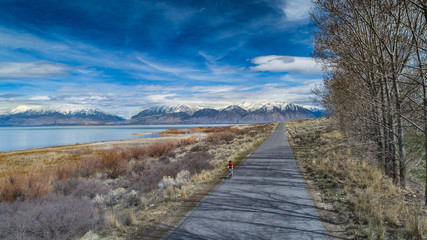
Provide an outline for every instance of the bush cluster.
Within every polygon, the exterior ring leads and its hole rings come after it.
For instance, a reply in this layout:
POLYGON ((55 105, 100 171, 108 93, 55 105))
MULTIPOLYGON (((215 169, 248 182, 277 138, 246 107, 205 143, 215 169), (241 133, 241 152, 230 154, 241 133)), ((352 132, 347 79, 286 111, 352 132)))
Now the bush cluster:
POLYGON ((0 204, 0 239, 74 239, 85 234, 88 230, 95 229, 100 226, 102 217, 89 199, 85 198, 79 198, 72 196, 64 196, 53 195, 32 201, 17 201, 13 203, 4 202, 0 204))
POLYGON ((188 171, 191 175, 202 172, 204 170, 212 169, 212 165, 210 162, 214 156, 206 152, 188 152, 181 158, 167 163, 163 161, 147 160, 134 163, 132 167, 132 174, 127 175, 127 177, 133 178, 127 181, 135 183, 131 187, 131 189, 141 192, 146 192, 154 190, 158 188, 158 185, 162 180, 164 176, 168 176, 172 178, 176 178, 178 173, 182 171, 188 171))
POLYGON ((0 202, 12 202, 16 200, 22 200, 38 198, 50 192, 51 190, 50 186, 47 184, 48 178, 40 174, 33 174, 29 176, 21 175, 10 175, 4 179, 0 184, 0 202))
POLYGON ((221 143, 223 141, 227 143, 233 141, 236 136, 236 134, 231 132, 214 132, 212 133, 211 133, 207 136, 206 141, 210 143, 217 144, 221 143))

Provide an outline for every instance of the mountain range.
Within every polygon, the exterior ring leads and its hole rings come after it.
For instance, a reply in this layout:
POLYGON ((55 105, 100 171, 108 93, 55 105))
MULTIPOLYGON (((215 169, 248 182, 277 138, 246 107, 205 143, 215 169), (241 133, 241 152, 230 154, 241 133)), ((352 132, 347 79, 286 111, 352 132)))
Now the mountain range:
POLYGON ((126 124, 145 124, 149 125, 160 124, 217 124, 221 123, 230 124, 237 124, 284 121, 320 117, 327 115, 325 110, 289 103, 284 103, 268 102, 266 103, 244 103, 223 108, 205 108, 187 105, 180 105, 172 106, 164 105, 152 107, 144 109, 137 114, 128 119, 123 118, 103 111, 96 108, 88 108, 84 109, 76 107, 71 108, 67 107, 48 108, 36 106, 19 106, 8 113, 0 116, 0 126, 28 126, 83 125, 103 125, 126 124))
POLYGON ((110 114, 96 108, 69 108, 65 107, 49 108, 37 106, 25 106, 21 105, 14 109, 8 113, 0 116, 0 126, 55 126, 78 125, 101 125, 116 124, 127 121, 126 119, 112 114, 110 114))

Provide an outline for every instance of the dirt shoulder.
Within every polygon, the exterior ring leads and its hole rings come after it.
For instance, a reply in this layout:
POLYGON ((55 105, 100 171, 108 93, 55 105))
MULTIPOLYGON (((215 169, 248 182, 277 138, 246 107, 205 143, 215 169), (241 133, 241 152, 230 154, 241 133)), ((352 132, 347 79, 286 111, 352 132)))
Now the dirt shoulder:
POLYGON ((341 214, 334 208, 333 203, 326 196, 324 192, 316 182, 316 180, 308 169, 306 162, 310 160, 312 156, 310 146, 301 146, 299 138, 315 138, 315 134, 320 134, 321 131, 327 131, 327 128, 322 128, 325 127, 317 124, 310 126, 311 128, 293 135, 290 134, 290 131, 294 133, 298 131, 295 129, 307 127, 307 124, 304 124, 304 121, 295 121, 293 122, 288 122, 285 127, 287 136, 301 172, 305 180, 306 186, 318 212, 321 220, 328 233, 329 236, 332 236, 331 239, 353 239, 353 236, 348 231, 349 224, 349 219, 341 214), (314 135, 308 136, 304 134, 311 131, 314 135), (320 129, 315 127, 317 125, 320 129))

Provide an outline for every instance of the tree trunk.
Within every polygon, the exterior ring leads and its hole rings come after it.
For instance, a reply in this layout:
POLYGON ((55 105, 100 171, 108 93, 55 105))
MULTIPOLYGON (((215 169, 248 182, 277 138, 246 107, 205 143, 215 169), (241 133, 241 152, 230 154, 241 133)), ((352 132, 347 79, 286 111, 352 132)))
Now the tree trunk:
POLYGON ((405 188, 406 186, 406 153, 404 143, 404 133, 402 123, 402 112, 400 98, 400 91, 397 79, 397 75, 393 74, 393 87, 395 96, 396 118, 395 116, 397 123, 397 144, 399 152, 399 173, 400 187, 405 188))

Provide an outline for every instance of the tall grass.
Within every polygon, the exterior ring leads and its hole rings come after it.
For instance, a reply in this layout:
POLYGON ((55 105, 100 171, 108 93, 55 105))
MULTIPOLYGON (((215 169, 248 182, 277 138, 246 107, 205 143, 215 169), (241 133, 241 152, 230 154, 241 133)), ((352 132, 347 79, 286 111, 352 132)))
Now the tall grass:
POLYGON ((416 202, 407 201, 403 192, 393 185, 391 179, 383 174, 370 158, 374 157, 359 150, 357 146, 347 139, 339 131, 334 129, 330 120, 314 120, 298 121, 287 123, 288 134, 295 155, 310 175, 314 178, 317 185, 324 193, 328 201, 332 202, 337 211, 352 220, 349 228, 356 239, 422 239, 427 236, 427 217, 416 202), (317 135, 312 134, 317 131, 317 135))

